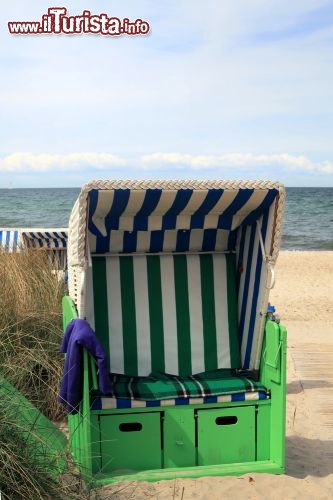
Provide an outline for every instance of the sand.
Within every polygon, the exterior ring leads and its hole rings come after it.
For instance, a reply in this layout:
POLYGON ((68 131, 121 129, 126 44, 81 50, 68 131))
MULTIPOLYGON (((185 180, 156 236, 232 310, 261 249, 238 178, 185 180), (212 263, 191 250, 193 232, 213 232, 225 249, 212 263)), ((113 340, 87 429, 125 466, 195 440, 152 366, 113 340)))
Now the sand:
POLYGON ((287 416, 286 459, 286 475, 250 474, 239 477, 204 477, 197 479, 179 479, 152 483, 144 482, 123 482, 105 488, 99 492, 103 498, 122 499, 221 499, 333 499, 333 298, 333 252, 281 252, 276 267, 276 283, 270 298, 280 314, 282 323, 286 325, 288 332, 287 416))

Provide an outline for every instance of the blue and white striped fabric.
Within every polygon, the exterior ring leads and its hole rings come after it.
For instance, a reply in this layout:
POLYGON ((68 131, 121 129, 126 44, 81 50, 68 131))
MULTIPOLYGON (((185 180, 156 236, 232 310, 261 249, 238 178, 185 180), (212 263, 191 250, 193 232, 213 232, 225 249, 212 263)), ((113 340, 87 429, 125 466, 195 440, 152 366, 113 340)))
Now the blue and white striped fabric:
POLYGON ((208 189, 204 190, 186 189, 173 190, 151 189, 118 189, 106 190, 93 189, 89 192, 88 207, 88 235, 89 247, 92 254, 98 254, 189 252, 214 252, 235 251, 237 258, 238 309, 242 364, 244 368, 258 368, 263 330, 262 314, 265 310, 265 287, 268 271, 260 246, 259 231, 260 229, 266 255, 270 255, 277 196, 279 192, 278 188, 263 189, 241 188, 239 189, 208 189))
POLYGON ((22 231, 22 236, 24 243, 27 248, 44 248, 56 250, 61 250, 67 248, 67 240, 68 236, 67 231, 60 230, 56 231, 22 231))
POLYGON ((225 251, 235 249, 238 227, 250 225, 270 208, 278 193, 278 189, 243 189, 236 190, 211 189, 205 190, 182 189, 178 190, 146 189, 140 190, 123 189, 105 190, 92 189, 89 194, 88 233, 90 252, 99 254, 108 253, 196 251, 225 251))
MULTIPOLYGON (((236 247, 238 262, 238 300, 239 324, 241 351, 241 357, 243 361, 243 368, 258 368, 259 364, 261 345, 261 338, 258 337, 262 318, 261 313, 262 304, 266 305, 264 294, 268 295, 268 291, 265 287, 267 268, 266 264, 263 259, 262 251, 260 246, 258 226, 256 222, 248 226, 241 227, 239 231, 236 247)), ((272 241, 272 231, 267 229, 273 226, 275 208, 273 204, 259 219, 259 227, 267 256, 269 253, 272 241)))
POLYGON ((158 407, 186 405, 225 403, 243 401, 254 401, 266 399, 269 399, 269 395, 262 391, 257 391, 253 392, 248 392, 237 394, 214 396, 209 396, 202 398, 185 398, 169 399, 149 401, 136 400, 106 397, 99 397, 93 398, 92 402, 91 409, 95 410, 108 409, 143 408, 152 407, 158 407))
MULTIPOLYGON (((79 199, 73 210, 70 222, 71 245, 70 268, 80 262, 82 249, 86 247, 85 262, 89 262, 88 253, 93 255, 150 254, 218 252, 232 252, 236 254, 236 271, 238 302, 238 317, 241 348, 241 364, 244 369, 259 369, 266 308, 267 308, 270 258, 274 263, 277 256, 284 201, 284 188, 279 183, 253 182, 230 182, 202 183, 188 182, 188 189, 185 181, 164 184, 151 182, 133 183, 127 180, 122 183, 94 181, 83 188, 79 199), (88 205, 80 205, 82 200, 87 200, 88 205), (81 215, 86 213, 86 221, 81 215), (85 226, 85 233, 80 234, 85 226)), ((71 293, 78 298, 78 311, 85 317, 90 306, 85 298, 79 299, 80 293, 74 279, 71 293)), ((91 272, 89 267, 85 274, 88 290, 91 272)))
POLYGON ((6 253, 19 252, 21 251, 21 240, 19 231, 15 229, 10 229, 6 230, 1 228, 0 233, 0 250, 6 253))

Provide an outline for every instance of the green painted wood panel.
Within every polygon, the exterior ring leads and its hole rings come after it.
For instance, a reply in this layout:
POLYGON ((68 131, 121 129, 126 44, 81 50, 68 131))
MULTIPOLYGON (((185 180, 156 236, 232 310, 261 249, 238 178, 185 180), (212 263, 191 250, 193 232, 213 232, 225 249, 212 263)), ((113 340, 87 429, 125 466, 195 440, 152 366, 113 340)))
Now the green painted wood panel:
POLYGON ((181 408, 176 411, 165 412, 163 427, 164 445, 164 467, 186 467, 196 465, 195 431, 195 424, 194 411, 185 408, 181 408))
POLYGON ((198 465, 208 465, 234 463, 251 461, 255 460, 256 449, 255 436, 255 406, 241 408, 239 407, 234 408, 211 410, 198 410, 198 465))
POLYGON ((160 413, 132 414, 114 415, 100 416, 100 433, 102 465, 101 473, 115 472, 126 469, 136 471, 161 468, 162 464, 161 437, 161 430, 160 413))

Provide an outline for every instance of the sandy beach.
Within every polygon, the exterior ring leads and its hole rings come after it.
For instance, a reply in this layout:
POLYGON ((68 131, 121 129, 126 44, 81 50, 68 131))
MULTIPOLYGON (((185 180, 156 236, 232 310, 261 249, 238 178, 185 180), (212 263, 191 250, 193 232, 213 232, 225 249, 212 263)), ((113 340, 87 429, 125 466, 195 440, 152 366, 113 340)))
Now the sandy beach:
POLYGON ((262 474, 249 474, 239 477, 204 477, 197 479, 179 479, 152 483, 142 482, 123 482, 105 488, 97 493, 104 498, 123 499, 212 499, 303 499, 312 498, 313 500, 333 498, 333 320, 333 252, 295 252, 280 252, 276 268, 276 284, 271 293, 271 300, 281 317, 281 322, 286 325, 288 332, 287 418, 286 453, 286 474, 281 476, 262 474))

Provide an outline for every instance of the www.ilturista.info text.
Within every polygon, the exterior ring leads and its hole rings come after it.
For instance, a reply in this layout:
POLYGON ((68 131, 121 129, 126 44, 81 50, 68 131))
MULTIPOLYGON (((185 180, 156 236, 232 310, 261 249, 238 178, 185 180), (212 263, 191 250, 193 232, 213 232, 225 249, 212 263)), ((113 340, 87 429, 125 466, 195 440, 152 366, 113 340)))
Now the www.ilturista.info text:
POLYGON ((111 36, 130 35, 147 35, 150 30, 150 26, 148 22, 141 19, 137 19, 132 22, 127 18, 120 19, 117 17, 109 17, 104 13, 97 15, 92 15, 89 10, 84 10, 82 15, 74 16, 67 16, 67 9, 63 7, 48 8, 48 13, 43 15, 41 22, 8 22, 8 28, 10 33, 19 35, 58 34, 98 34, 111 36))

